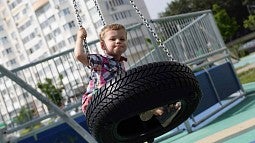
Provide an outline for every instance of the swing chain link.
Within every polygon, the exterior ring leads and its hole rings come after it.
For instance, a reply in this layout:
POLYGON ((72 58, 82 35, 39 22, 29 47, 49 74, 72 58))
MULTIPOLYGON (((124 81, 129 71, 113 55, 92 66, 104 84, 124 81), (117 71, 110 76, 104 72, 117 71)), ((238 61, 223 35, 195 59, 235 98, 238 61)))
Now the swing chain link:
POLYGON ((98 12, 100 18, 103 24, 104 27, 106 24, 105 20, 104 19, 99 6, 97 0, 93 0, 95 6, 98 12))
POLYGON ((78 6, 76 2, 76 0, 73 0, 73 3, 74 7, 77 20, 79 28, 80 27, 82 27, 82 22, 81 18, 79 14, 78 6))
MULTIPOLYGON (((175 60, 172 55, 171 55, 169 51, 165 46, 162 41, 154 31, 151 27, 147 19, 145 19, 143 15, 135 4, 133 0, 130 0, 130 2, 133 7, 136 11, 136 12, 139 16, 141 19, 143 23, 152 34, 155 39, 156 39, 157 43, 159 43, 159 47, 161 47, 166 54, 170 60, 171 61, 175 61, 175 60)), ((80 15, 79 14, 78 6, 76 0, 73 0, 73 3, 77 20, 79 27, 82 27, 82 19, 80 15)), ((106 25, 106 23, 104 19, 99 6, 97 0, 93 0, 95 6, 99 14, 99 16, 104 26, 106 25)), ((86 40, 84 40, 84 48, 86 53, 89 53, 88 46, 86 40)))
POLYGON ((155 39, 156 39, 157 43, 159 43, 159 47, 161 47, 166 54, 167 56, 170 60, 171 61, 175 61, 175 60, 172 55, 173 54, 170 54, 169 50, 166 48, 162 41, 158 36, 156 33, 151 27, 147 19, 145 19, 143 15, 136 5, 135 4, 133 0, 130 0, 130 3, 136 11, 136 12, 139 16, 141 19, 143 23, 152 34, 155 39))
MULTIPOLYGON (((76 16, 78 24, 79 27, 82 28, 82 19, 80 15, 79 16, 79 11, 78 6, 76 0, 73 0, 73 4, 75 11, 76 16)), ((84 39, 83 41, 84 45, 83 43, 83 48, 85 49, 85 53, 89 53, 88 46, 86 39, 84 39)))

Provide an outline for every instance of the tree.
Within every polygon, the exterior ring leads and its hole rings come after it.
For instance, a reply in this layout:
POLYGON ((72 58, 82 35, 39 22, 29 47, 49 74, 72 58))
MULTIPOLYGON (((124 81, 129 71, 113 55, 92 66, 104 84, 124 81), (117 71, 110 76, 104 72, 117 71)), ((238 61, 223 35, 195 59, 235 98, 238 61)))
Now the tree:
POLYGON ((188 13, 192 12, 205 10, 212 9, 212 5, 215 4, 224 5, 228 5, 228 1, 231 1, 229 0, 225 0, 224 3, 220 0, 175 0, 170 3, 168 3, 168 5, 164 12, 159 15, 162 17, 174 15, 186 13, 188 13))
MULTIPOLYGON (((223 0, 225 1, 219 0, 175 0, 170 3, 169 3, 167 7, 163 13, 160 13, 161 18, 162 17, 180 14, 193 12, 198 11, 213 9, 213 5, 216 4, 222 8, 225 9, 226 13, 231 17, 235 18, 236 21, 239 26, 239 28, 237 32, 231 37, 235 38, 239 37, 248 33, 250 31, 246 30, 243 26, 240 25, 243 25, 243 21, 247 18, 249 14, 245 4, 247 4, 242 1, 246 1, 244 0, 223 0)), ((255 0, 245 0, 249 2, 253 1, 255 0)))
POLYGON ((48 98, 55 104, 60 107, 61 107, 63 102, 62 91, 64 88, 64 86, 62 82, 63 76, 61 75, 59 75, 58 81, 59 81, 57 86, 54 85, 52 81, 53 80, 49 78, 45 78, 45 82, 43 83, 37 83, 38 88, 44 93, 45 93, 48 98))
POLYGON ((162 17, 174 15, 185 13, 191 12, 191 8, 189 7, 192 7, 188 5, 190 5, 190 0, 175 0, 171 2, 166 9, 165 12, 161 13, 160 12, 160 17, 162 17))
POLYGON ((21 107, 20 112, 19 110, 19 114, 16 119, 18 124, 20 124, 30 121, 33 117, 33 110, 28 109, 25 107, 21 107))
POLYGON ((234 35, 238 28, 239 27, 235 19, 236 18, 230 18, 225 9, 223 9, 216 4, 214 4, 213 7, 214 18, 215 18, 217 25, 221 33, 221 36, 222 34, 224 40, 227 40, 227 38, 231 38, 234 35))
POLYGON ((243 24, 244 27, 249 29, 253 31, 254 29, 255 31, 255 15, 251 15, 248 17, 249 18, 245 20, 243 24))
POLYGON ((242 0, 243 5, 252 4, 254 1, 255 0, 242 0))

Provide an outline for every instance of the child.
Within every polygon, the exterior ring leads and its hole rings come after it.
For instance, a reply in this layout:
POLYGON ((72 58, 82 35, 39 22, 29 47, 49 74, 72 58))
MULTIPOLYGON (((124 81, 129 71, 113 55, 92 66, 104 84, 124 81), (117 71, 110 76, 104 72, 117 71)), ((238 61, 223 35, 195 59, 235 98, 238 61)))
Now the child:
MULTIPOLYGON (((83 46, 83 40, 87 38, 87 34, 84 28, 80 28, 77 33, 76 46, 74 50, 75 58, 85 65, 91 67, 91 74, 89 84, 85 93, 82 98, 82 111, 85 113, 88 105, 97 89, 101 87, 110 80, 120 71, 125 71, 124 65, 124 61, 127 61, 127 59, 121 55, 127 50, 127 33, 124 26, 119 24, 112 24, 110 25, 106 25, 101 31, 99 36, 101 49, 103 50, 105 55, 95 54, 90 54, 84 53, 83 46)), ((153 115, 157 116, 161 116, 165 113, 173 109, 176 111, 172 113, 176 114, 180 110, 180 106, 177 101, 176 105, 170 108, 170 106, 165 108, 161 107, 142 113, 140 117, 142 121, 147 121, 152 118, 153 115)), ((167 121, 172 117, 172 118, 176 115, 171 115, 171 117, 167 117, 164 121, 160 121, 163 127, 167 126, 171 121, 167 121)))
POLYGON ((113 78, 118 71, 125 71, 124 63, 127 59, 121 55, 127 50, 127 33, 123 25, 116 24, 112 24, 104 27, 101 31, 99 36, 100 40, 100 46, 103 51, 105 55, 95 54, 90 54, 84 53, 83 46, 83 41, 87 36, 86 32, 84 28, 80 28, 77 33, 76 46, 74 50, 75 58, 85 65, 91 67, 91 74, 89 84, 85 93, 82 98, 82 111, 85 113, 88 105, 93 96, 97 89, 101 87, 106 83, 113 78))

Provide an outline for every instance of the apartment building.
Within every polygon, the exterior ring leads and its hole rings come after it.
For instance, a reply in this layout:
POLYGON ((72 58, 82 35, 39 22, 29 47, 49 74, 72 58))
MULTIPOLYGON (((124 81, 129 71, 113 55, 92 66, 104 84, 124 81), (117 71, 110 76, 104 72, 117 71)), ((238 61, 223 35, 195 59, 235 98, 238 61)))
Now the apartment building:
MULTIPOLYGON (((59 53, 68 49, 73 49, 75 45, 76 34, 78 27, 77 21, 73 6, 73 1, 69 0, 0 0, 0 64, 9 69, 14 69, 21 66, 38 61, 52 55, 59 53)), ((37 108, 39 112, 45 112, 43 106, 36 99, 31 97, 29 100, 24 100, 24 95, 27 92, 17 90, 11 86, 11 81, 7 79, 0 79, 0 92, 0 100, 2 120, 6 120, 12 116, 16 116, 18 109, 28 103, 30 108, 37 108)), ((127 27, 135 23, 140 22, 140 18, 136 13, 134 8, 129 4, 129 0, 97 0, 106 24, 107 23, 121 23, 127 27)), ((92 0, 76 0, 79 9, 79 13, 82 19, 82 25, 87 31, 88 35, 87 42, 98 39, 98 34, 103 25, 102 21, 92 0)), ((41 76, 42 71, 49 68, 50 64, 40 67, 33 73, 24 73, 28 83, 33 82, 41 76)), ((150 17, 143 0, 135 0, 136 3, 143 14, 146 18, 150 17)), ((63 78, 66 90, 71 86, 68 82, 76 79, 68 79, 63 78)), ((135 55, 138 51, 131 48, 131 52, 128 53, 135 55)), ((68 72, 68 67, 55 73, 68 72)), ((43 78, 47 77, 47 74, 39 78, 43 78)))
MULTIPOLYGON (((74 47, 76 32, 78 27, 72 1, 70 0, 30 0, 26 1, 22 0, 1 0, 0 15, 1 20, 0 22, 1 64, 10 69, 47 57, 55 53, 58 53, 67 49, 74 47)), ((128 0, 101 0, 97 2, 99 5, 106 23, 112 23, 114 22, 121 23, 128 27, 130 24, 136 23, 140 20, 128 0)), ((103 25, 93 1, 94 0, 77 0, 78 5, 80 10, 80 14, 82 18, 83 25, 86 29, 89 35, 87 40, 90 41, 97 39, 99 30, 101 29, 103 25)), ((146 18, 150 17, 143 1, 137 0, 137 4, 146 18)))

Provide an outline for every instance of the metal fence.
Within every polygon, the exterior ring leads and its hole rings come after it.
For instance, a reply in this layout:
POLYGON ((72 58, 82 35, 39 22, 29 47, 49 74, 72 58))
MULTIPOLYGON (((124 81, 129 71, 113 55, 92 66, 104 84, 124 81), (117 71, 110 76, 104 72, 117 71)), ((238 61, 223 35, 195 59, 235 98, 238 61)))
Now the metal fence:
MULTIPOLYGON (((229 55, 221 36, 214 21, 211 11, 202 11, 193 13, 174 16, 164 18, 150 21, 150 23, 157 34, 163 40, 165 45, 176 60, 182 63, 186 63, 195 70, 215 64, 223 60, 229 60, 229 55)), ((15 74, 38 91, 42 92, 38 87, 38 83, 46 83, 46 78, 52 80, 52 85, 59 89, 62 89, 61 95, 64 99, 62 106, 59 107, 72 116, 81 114, 81 96, 85 89, 88 82, 90 71, 80 63, 76 61, 73 55, 73 49, 68 50, 39 61, 34 62, 18 68, 10 70, 15 74), (61 80, 58 79, 61 74, 61 80)), ((25 88, 18 85, 12 80, 2 74, 0 76, 0 101, 1 105, 0 114, 0 121, 6 129, 7 136, 21 137, 34 134, 28 131, 37 129, 42 130, 48 126, 55 124, 60 120, 54 112, 28 92, 25 88)), ((127 69, 152 62, 168 60, 166 53, 159 49, 151 33, 147 30, 143 24, 139 23, 128 28, 128 43, 129 47, 125 54, 128 59, 126 66, 127 69)), ((98 40, 87 43, 91 52, 100 52, 99 41, 98 40)))

